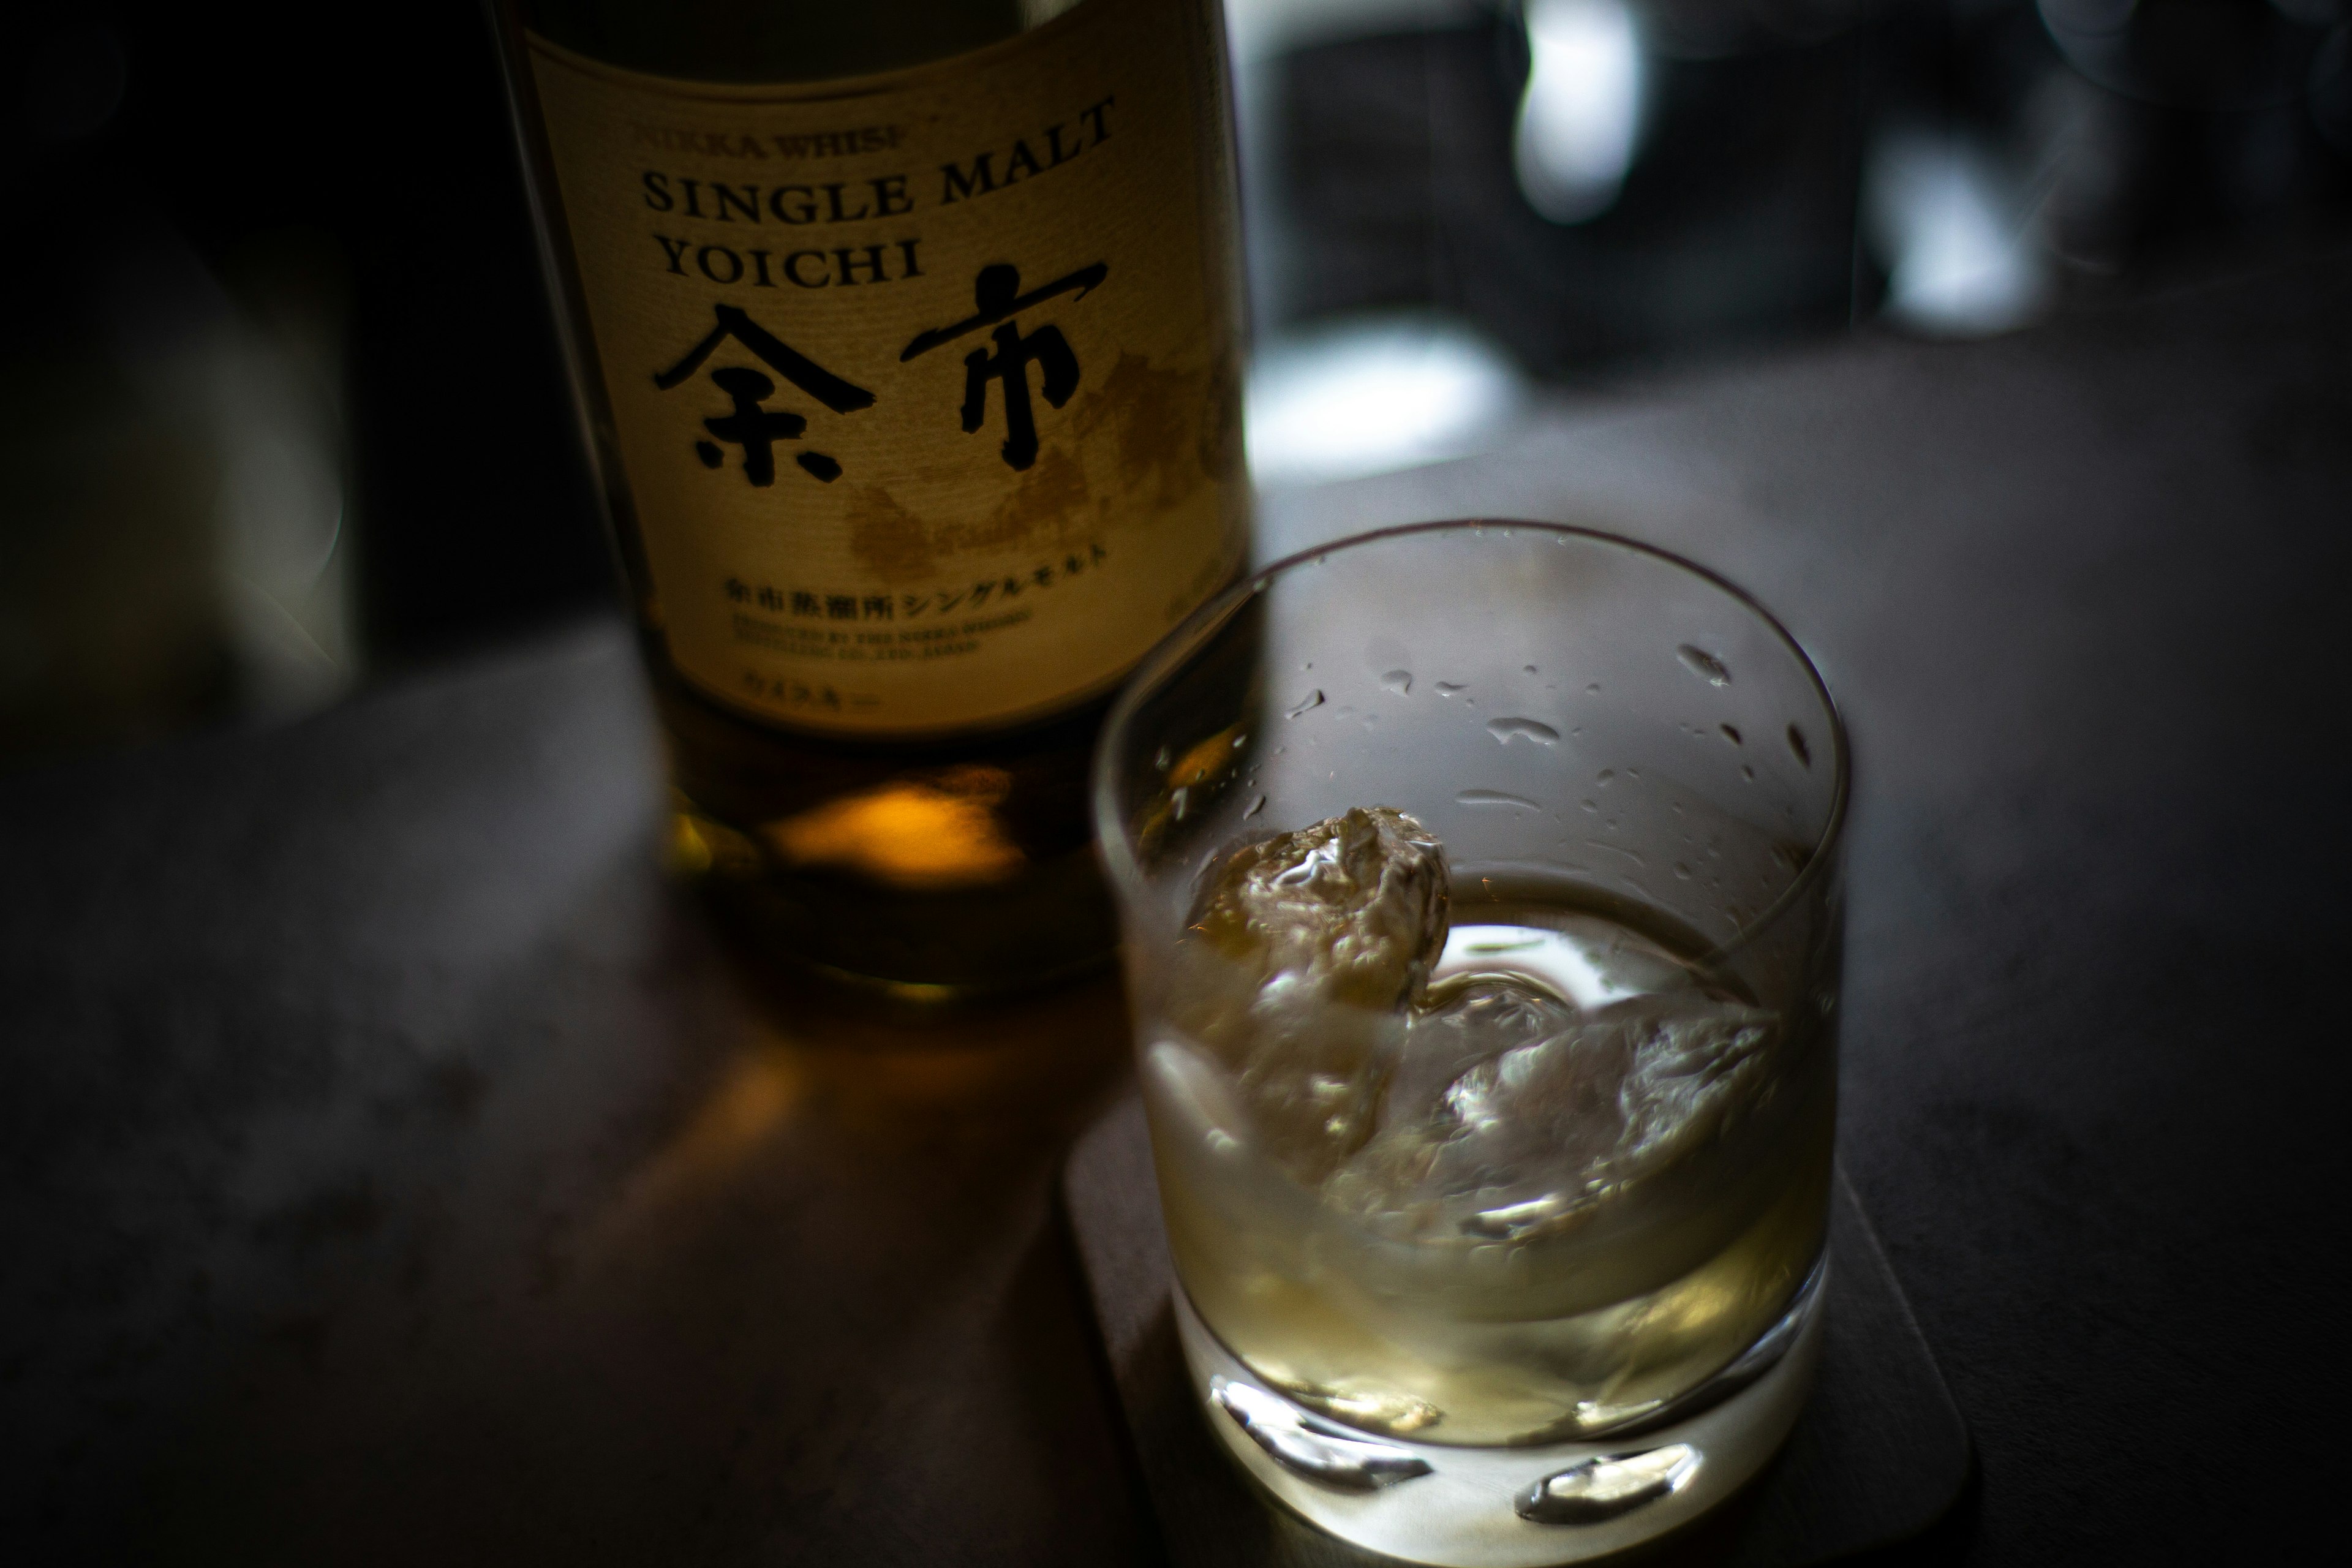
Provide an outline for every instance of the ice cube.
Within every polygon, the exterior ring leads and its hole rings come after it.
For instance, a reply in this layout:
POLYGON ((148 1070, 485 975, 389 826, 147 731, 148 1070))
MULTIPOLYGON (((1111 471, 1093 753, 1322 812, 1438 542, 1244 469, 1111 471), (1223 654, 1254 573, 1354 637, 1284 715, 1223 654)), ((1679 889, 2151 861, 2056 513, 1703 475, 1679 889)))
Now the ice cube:
POLYGON ((1268 983, 1280 976, 1306 985, 1320 1000, 1391 1012, 1415 994, 1444 945, 1449 888, 1443 847, 1415 818, 1392 807, 1359 808, 1238 849, 1223 863, 1198 905, 1189 932, 1268 983))
POLYGON ((1327 1196, 1388 1235, 1433 1239, 1448 1235, 1511 1241, 1571 1230, 1628 1186, 1656 1177, 1718 1138, 1767 1082, 1763 1055, 1776 1032, 1774 1016, 1693 989, 1619 1002, 1538 1039, 1483 1058, 1459 1073, 1423 1115, 1393 1120, 1326 1185, 1327 1196))
POLYGON ((1632 1067, 1618 1095, 1624 1129, 1612 1160, 1620 1180, 1632 1180, 1659 1171, 1726 1135, 1770 1083, 1768 1051, 1778 1032, 1775 1015, 1727 1001, 1712 1000, 1704 1009, 1665 999, 1665 1004, 1648 1010, 1629 1007, 1623 1026, 1634 1042, 1632 1067))
POLYGON ((1179 976, 1168 1004, 1176 1022, 1234 1073, 1263 1151, 1302 1180, 1316 1184, 1368 1137, 1404 1036, 1404 1008, 1423 984, 1445 941, 1448 879, 1443 847, 1414 818, 1391 807, 1360 808, 1238 849, 1216 869, 1179 945, 1179 976))
POLYGON ((1539 984, 1519 975, 1476 972, 1454 974, 1433 984, 1411 1014, 1403 1057, 1391 1083, 1382 1119, 1391 1123, 1425 1117, 1456 1079, 1474 1068, 1515 1048, 1559 1034, 1577 1022, 1580 1013, 1575 1004, 1539 984))
POLYGON ((1527 976, 1487 973, 1456 973, 1434 984, 1411 1014, 1400 1061, 1381 1110, 1381 1131, 1327 1183, 1326 1196, 1341 1210, 1385 1217, 1384 1229, 1411 1231, 1438 1221, 1426 1184, 1441 1152, 1463 1130, 1451 1099, 1467 1076, 1522 1047, 1548 1039, 1572 1026, 1580 1016, 1578 1007, 1527 976))

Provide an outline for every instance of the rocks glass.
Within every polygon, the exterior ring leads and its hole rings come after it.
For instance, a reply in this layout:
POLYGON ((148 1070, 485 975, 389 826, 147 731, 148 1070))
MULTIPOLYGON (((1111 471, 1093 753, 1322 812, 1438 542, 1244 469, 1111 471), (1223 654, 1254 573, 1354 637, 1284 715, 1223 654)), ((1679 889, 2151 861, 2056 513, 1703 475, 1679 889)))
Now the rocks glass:
POLYGON ((1097 831, 1119 904, 1139 1063, 1178 1291, 1178 1328, 1209 1425, 1251 1476, 1294 1510, 1344 1540, 1412 1562, 1549 1565, 1613 1552, 1690 1521, 1757 1473, 1792 1425, 1816 1362, 1834 1114, 1846 742, 1829 693, 1791 637, 1738 589, 1669 554, 1581 528, 1474 521, 1390 529, 1276 564, 1205 608, 1148 658, 1109 717, 1095 773, 1097 831))

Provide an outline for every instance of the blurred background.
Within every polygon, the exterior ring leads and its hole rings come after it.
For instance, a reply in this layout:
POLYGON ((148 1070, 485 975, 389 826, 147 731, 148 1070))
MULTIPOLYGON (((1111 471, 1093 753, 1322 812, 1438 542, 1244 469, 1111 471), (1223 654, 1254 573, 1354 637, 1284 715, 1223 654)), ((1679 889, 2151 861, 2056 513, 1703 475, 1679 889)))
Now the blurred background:
MULTIPOLYGON (((2015 331, 2053 313, 2250 269, 2352 238, 2352 0, 1230 0, 1256 342, 1247 428, 1257 481, 1271 491, 1478 452, 1558 400, 1862 331, 1960 340, 2015 331)), ((0 768, 212 725, 270 721, 333 701, 363 681, 604 609, 616 601, 571 417, 486 25, 473 0, 417 0, 388 10, 226 0, 205 6, 18 2, 0 23, 0 768)))

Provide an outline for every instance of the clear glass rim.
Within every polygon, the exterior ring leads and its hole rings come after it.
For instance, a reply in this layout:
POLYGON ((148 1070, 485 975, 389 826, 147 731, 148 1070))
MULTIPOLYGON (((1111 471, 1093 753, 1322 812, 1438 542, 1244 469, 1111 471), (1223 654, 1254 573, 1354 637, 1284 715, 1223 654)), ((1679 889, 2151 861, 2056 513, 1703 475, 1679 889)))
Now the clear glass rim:
POLYGON ((1419 534, 1499 529, 1569 536, 1652 559, 1706 582, 1745 608, 1765 626, 1801 669, 1828 716, 1832 771, 1830 812, 1803 867, 1767 908, 1733 940, 1711 949, 1699 962, 1717 965, 1760 938, 1829 874, 1845 826, 1851 796, 1851 760, 1844 719, 1815 663, 1780 621, 1748 592, 1719 574, 1673 552, 1633 539, 1581 525, 1506 518, 1465 518, 1394 525, 1349 536, 1301 551, 1264 566, 1202 605, 1152 648, 1123 684, 1097 737, 1090 794, 1097 847, 1107 872, 1121 900, 1136 900, 1145 891, 1145 877, 1129 848, 1119 816, 1117 785, 1121 741, 1143 704, 1241 607, 1267 590, 1278 577, 1337 553, 1419 534))

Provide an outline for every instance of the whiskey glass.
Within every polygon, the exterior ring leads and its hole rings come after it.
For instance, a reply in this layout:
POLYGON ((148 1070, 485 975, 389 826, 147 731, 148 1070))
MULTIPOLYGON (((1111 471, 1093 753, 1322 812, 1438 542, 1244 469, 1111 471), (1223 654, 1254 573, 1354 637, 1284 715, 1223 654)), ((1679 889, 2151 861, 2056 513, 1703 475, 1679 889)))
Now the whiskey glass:
POLYGON ((1847 741, 1831 694, 1796 641, 1744 592, 1663 551, 1575 526, 1479 520, 1387 529, 1275 564, 1207 605, 1150 657, 1110 712, 1095 767, 1096 829, 1115 896, 1183 1348, 1207 1425, 1248 1475, 1282 1504, 1343 1540, 1410 1562, 1496 1567, 1581 1562, 1666 1534, 1724 1501, 1768 1462, 1800 1413, 1818 1356, 1834 1123, 1847 741))

